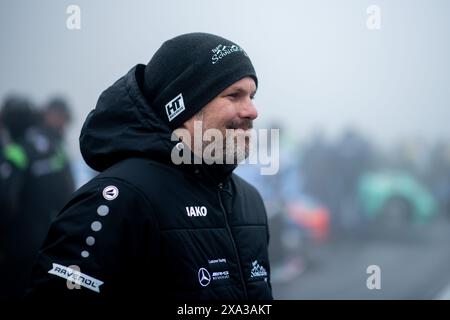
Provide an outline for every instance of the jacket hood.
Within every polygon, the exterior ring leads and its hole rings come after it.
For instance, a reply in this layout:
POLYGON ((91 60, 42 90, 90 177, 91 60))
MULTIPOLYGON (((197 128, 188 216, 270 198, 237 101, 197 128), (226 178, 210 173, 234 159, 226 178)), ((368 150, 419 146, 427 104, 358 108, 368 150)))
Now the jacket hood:
MULTIPOLYGON (((118 80, 101 94, 94 110, 89 113, 82 128, 80 136, 80 149, 83 157, 87 164, 93 169, 100 172, 123 160, 130 158, 145 158, 176 166, 171 160, 171 153, 173 149, 180 140, 171 141, 172 131, 165 122, 161 120, 157 114, 149 104, 142 92, 142 86, 144 79, 145 65, 138 64, 134 67, 124 76, 118 80)), ((181 164, 176 167, 197 173, 212 179, 216 182, 221 181, 233 171, 236 165, 181 164)))
POLYGON ((148 103, 141 91, 145 65, 136 65, 125 75, 118 80, 101 94, 94 110, 89 113, 82 128, 80 136, 80 148, 83 158, 90 167, 97 171, 102 171, 122 160, 133 157, 142 157, 165 161, 170 161, 170 152, 178 141, 171 141, 171 131, 165 123, 161 121, 148 103))

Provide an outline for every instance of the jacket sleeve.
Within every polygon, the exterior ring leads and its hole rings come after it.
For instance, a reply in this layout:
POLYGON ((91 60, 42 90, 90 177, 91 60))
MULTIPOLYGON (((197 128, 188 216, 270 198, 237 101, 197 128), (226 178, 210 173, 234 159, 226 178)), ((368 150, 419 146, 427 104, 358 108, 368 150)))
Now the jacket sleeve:
POLYGON ((159 236, 151 205, 139 190, 126 182, 113 178, 96 179, 94 184, 80 189, 62 210, 52 225, 34 266, 30 288, 26 296, 26 301, 30 302, 55 300, 71 302, 79 300, 91 302, 105 301, 139 292, 139 288, 147 285, 135 270, 150 267, 159 254, 159 236))

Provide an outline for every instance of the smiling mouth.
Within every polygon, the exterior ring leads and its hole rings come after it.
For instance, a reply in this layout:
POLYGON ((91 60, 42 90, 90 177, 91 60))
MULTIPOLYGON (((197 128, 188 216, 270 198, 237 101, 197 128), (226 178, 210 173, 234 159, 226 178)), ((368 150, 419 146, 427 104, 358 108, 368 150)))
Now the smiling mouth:
POLYGON ((250 129, 251 128, 241 127, 237 127, 227 126, 227 129, 237 130, 241 130, 246 131, 250 129))
POLYGON ((231 124, 226 127, 228 129, 237 130, 241 130, 246 131, 253 128, 252 122, 250 121, 244 121, 243 123, 237 124, 231 124))

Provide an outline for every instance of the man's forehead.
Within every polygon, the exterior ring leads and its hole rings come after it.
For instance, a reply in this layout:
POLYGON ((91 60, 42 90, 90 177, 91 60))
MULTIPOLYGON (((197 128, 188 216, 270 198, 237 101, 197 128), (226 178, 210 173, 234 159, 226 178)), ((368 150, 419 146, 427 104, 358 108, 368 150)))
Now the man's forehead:
POLYGON ((229 86, 226 90, 239 90, 252 92, 256 92, 256 85, 254 79, 250 77, 246 77, 242 79, 241 79, 229 86))

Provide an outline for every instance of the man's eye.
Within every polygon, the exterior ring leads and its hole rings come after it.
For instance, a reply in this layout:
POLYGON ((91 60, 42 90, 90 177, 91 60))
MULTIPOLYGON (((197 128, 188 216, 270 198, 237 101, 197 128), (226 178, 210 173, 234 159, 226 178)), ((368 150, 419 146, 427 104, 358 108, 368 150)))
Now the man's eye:
POLYGON ((237 93, 232 93, 227 95, 228 97, 237 98, 239 94, 237 93))

